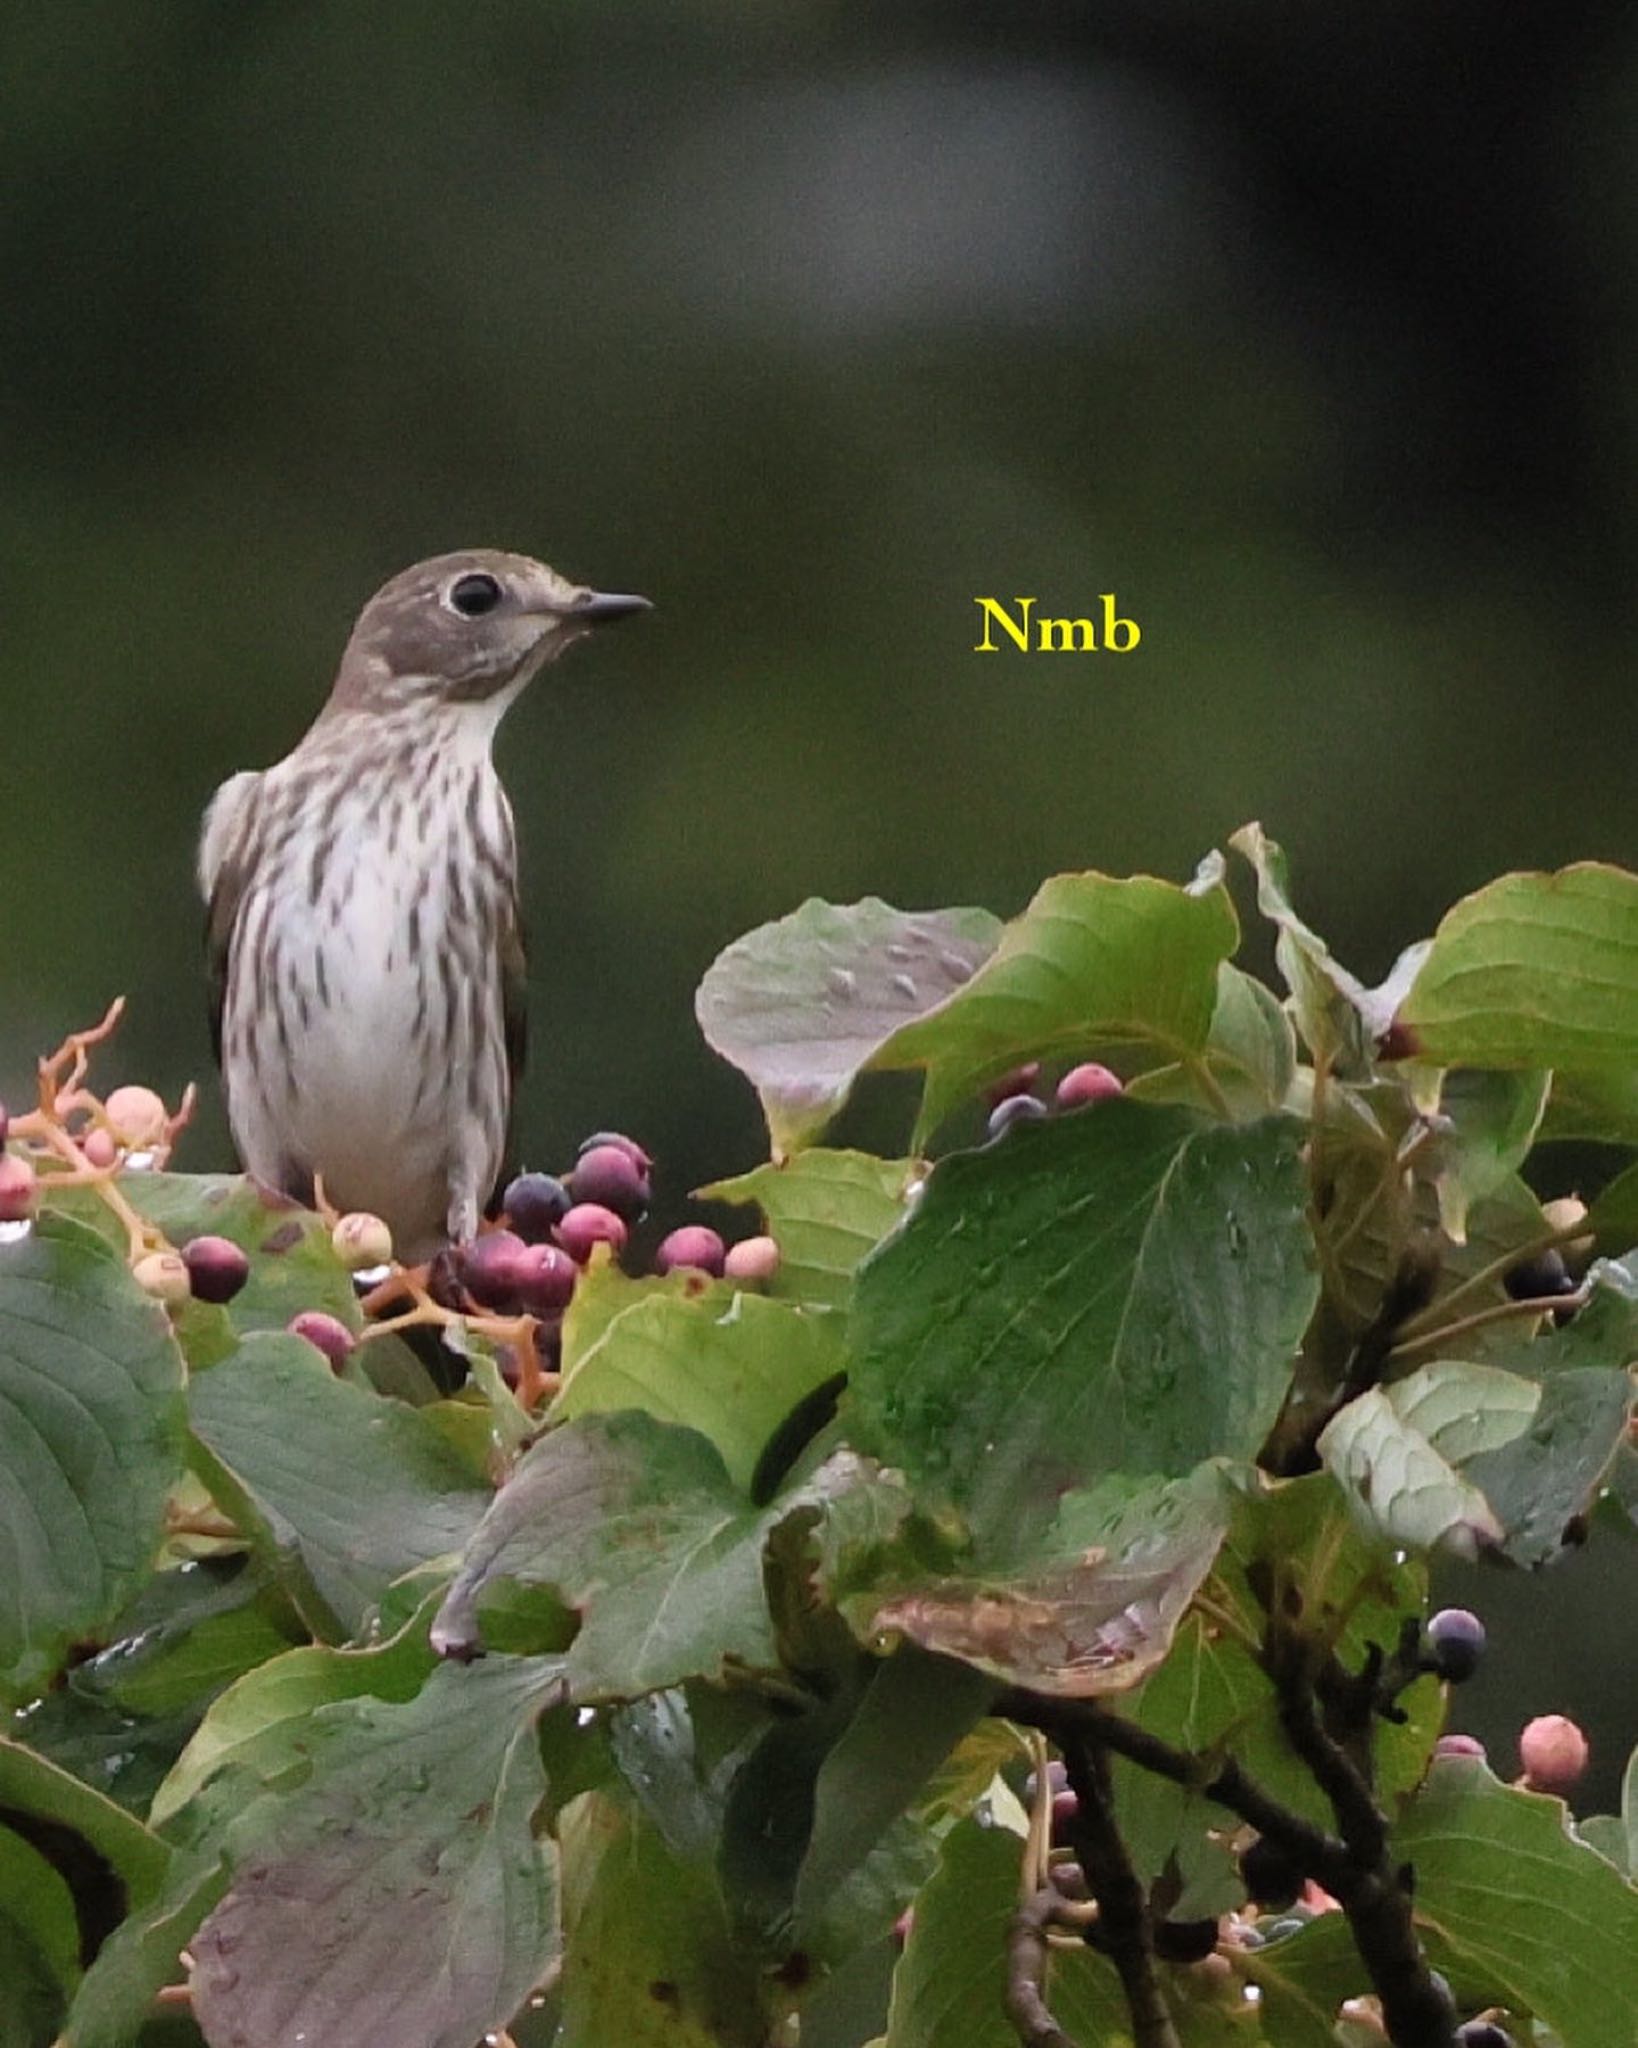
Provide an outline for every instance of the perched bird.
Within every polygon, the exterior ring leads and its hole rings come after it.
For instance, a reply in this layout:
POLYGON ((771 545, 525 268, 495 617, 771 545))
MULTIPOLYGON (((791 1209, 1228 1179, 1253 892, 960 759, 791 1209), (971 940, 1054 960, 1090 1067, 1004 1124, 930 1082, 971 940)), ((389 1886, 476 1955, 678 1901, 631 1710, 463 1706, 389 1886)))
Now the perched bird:
POLYGON ((310 1201, 316 1174, 337 1207, 373 1211, 390 1224, 398 1257, 412 1262, 472 1236, 501 1169, 524 1034, 525 975, 512 812, 490 755, 498 722, 534 675, 597 625, 649 608, 644 598, 594 592, 521 555, 475 549, 427 560, 390 580, 359 614, 325 707, 293 752, 269 769, 236 773, 217 790, 204 816, 199 881, 207 902, 213 1033, 234 1140, 246 1170, 266 1185, 310 1201))

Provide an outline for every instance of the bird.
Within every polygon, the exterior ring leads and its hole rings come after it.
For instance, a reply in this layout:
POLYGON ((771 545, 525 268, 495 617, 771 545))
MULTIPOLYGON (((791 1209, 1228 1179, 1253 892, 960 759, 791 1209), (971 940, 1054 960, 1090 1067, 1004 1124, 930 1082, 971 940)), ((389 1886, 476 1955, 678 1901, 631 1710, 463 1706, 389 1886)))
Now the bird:
POLYGON ((232 774, 208 802, 199 843, 198 881, 205 900, 212 1034, 233 1141, 246 1173, 276 1193, 382 1217, 402 1263, 417 1263, 472 1240, 501 1175, 525 1039, 526 973, 513 812, 491 757, 498 724, 535 675, 600 625, 651 609, 646 598, 591 589, 522 554, 475 548, 439 555, 396 574, 362 608, 325 703, 293 751, 270 767, 232 774))

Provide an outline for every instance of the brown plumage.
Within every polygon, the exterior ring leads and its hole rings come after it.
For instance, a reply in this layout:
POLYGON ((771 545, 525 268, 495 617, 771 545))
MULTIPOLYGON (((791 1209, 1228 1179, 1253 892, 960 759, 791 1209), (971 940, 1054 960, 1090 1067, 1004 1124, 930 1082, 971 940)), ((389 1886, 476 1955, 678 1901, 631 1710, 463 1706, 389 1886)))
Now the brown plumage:
POLYGON ((266 1184, 306 1199, 317 1174, 338 1207, 371 1210, 389 1222, 400 1258, 417 1259, 472 1234, 501 1167, 524 1036, 525 975, 512 814, 489 754, 499 720, 531 678, 597 624, 647 608, 645 599, 593 592, 520 555, 468 550, 425 561, 388 582, 360 613, 326 704, 298 747, 270 769, 238 773, 219 788, 205 815, 198 870, 206 901, 213 1028, 233 1135, 246 1169, 266 1184))

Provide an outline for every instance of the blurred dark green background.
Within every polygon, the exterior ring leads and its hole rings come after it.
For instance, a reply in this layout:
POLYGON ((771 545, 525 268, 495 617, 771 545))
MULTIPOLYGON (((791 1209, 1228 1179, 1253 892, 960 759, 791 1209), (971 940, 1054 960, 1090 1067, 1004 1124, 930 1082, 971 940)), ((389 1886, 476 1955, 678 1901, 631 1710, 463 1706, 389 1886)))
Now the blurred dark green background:
MULTIPOLYGON (((354 612, 379 581, 416 557, 466 543, 514 547, 658 603, 656 615, 577 653, 512 715, 500 751, 519 815, 534 949, 535 1054, 523 1107, 524 1152, 552 1164, 592 1125, 619 1123, 651 1144, 672 1193, 758 1156, 753 1102, 696 1038, 690 995, 718 946, 809 893, 1017 909, 1045 873, 1078 865, 1179 875, 1251 815, 1289 845, 1305 911, 1371 979, 1456 896, 1504 868, 1633 855, 1638 726, 1630 711, 1638 251, 1633 9, 1575 0, 1549 11, 1474 4, 911 4, 889 9, 814 0, 520 0, 364 9, 291 0, 60 0, 8 14, 0 92, 0 677, 6 738, 0 1090, 23 1093, 34 1053, 126 990, 132 1007, 108 1076, 177 1087, 208 1069, 190 866, 198 811, 223 775, 284 753, 317 708, 354 612), (1044 611, 1085 612, 1107 590, 1144 629, 1135 655, 976 656, 974 594, 1036 594, 1044 611)), ((1570 1703, 1565 1661, 1497 1711, 1570 1703)), ((227 1141, 212 1097, 185 1163, 216 1164, 227 1141)))

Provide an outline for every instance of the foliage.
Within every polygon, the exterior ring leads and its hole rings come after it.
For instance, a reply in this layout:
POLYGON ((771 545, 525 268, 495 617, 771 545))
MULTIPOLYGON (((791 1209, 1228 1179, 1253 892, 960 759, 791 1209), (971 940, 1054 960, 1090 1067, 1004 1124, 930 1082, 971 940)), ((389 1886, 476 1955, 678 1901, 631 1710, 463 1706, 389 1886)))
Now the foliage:
POLYGON ((1434 1758, 1447 1700, 1424 1635, 1428 1556, 1445 1546, 1528 1569, 1634 1503, 1630 1367, 1638 1356, 1637 1167, 1573 1223, 1547 1219, 1520 1172, 1557 1129, 1638 1146, 1622 1092, 1638 1067, 1638 879, 1606 867, 1506 878, 1464 901, 1379 990, 1365 989, 1298 916, 1280 849, 1253 827, 1236 838, 1276 936, 1283 997, 1234 965, 1241 929, 1220 858, 1184 886, 1083 874, 1050 880, 1018 919, 813 904, 729 947, 704 979, 701 1026, 762 1093, 774 1157, 708 1193, 758 1209, 783 1258, 766 1290, 595 1263, 576 1287, 557 1371, 540 1371, 531 1319, 450 1312, 410 1278, 340 1367, 284 1327, 298 1308, 362 1322, 325 1225, 240 1182, 178 1174, 117 1138, 84 1077, 92 1033, 43 1066, 40 1108, 12 1119, 10 1151, 39 1172, 36 1205, 0 1245, 0 1688, 16 1712, 0 1761, 0 2042, 21 2048, 386 2039, 410 2048, 666 2041, 684 2048, 1131 2042, 1141 2048, 1451 2041, 1458 2018, 1491 2013, 1518 2040, 1614 2048, 1638 2003, 1634 1812, 1588 1822, 1469 1758, 1434 1758), (975 1094, 1026 1062, 1114 1065, 1125 1095, 940 1148, 975 1094), (820 1143, 861 1073, 891 1067, 926 1076, 905 1156, 884 1160, 820 1143), (155 1297, 155 1252, 208 1232, 249 1253, 250 1283, 226 1306, 155 1297), (1247 1898, 1237 1855, 1260 1834, 1311 1884, 1295 1917, 1247 1898), (452 1337, 438 1385, 395 1334, 420 1320, 452 1337), (1571 1261, 1565 1292, 1519 1293, 1550 1250, 1571 1261), (1048 1744, 1068 1770, 1054 1835, 1048 1744))

